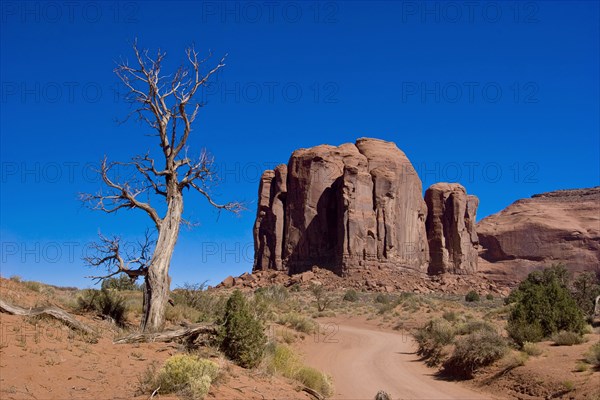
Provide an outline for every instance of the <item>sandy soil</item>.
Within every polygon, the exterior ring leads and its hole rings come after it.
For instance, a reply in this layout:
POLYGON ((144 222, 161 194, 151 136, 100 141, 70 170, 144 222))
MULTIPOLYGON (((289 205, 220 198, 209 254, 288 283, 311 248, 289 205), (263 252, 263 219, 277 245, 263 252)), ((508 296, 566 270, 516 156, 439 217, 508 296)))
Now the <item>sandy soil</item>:
POLYGON ((334 399, 372 399, 379 390, 384 390, 394 398, 429 399, 492 399, 490 395, 481 393, 455 382, 450 382, 438 379, 435 375, 435 370, 426 367, 415 353, 416 345, 409 335, 398 332, 385 331, 366 321, 337 318, 321 321, 321 334, 301 345, 307 364, 319 368, 333 377, 336 389, 334 399))

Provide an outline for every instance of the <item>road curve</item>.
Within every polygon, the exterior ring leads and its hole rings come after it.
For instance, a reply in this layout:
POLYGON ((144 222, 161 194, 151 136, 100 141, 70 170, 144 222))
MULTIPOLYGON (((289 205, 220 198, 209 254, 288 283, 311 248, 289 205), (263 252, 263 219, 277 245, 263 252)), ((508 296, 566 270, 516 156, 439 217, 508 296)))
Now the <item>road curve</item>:
POLYGON ((379 390, 384 390, 395 399, 492 399, 487 395, 476 392, 457 383, 436 379, 434 371, 423 364, 415 353, 416 346, 411 337, 405 334, 377 330, 367 326, 352 326, 337 322, 321 324, 321 334, 318 340, 309 339, 302 346, 306 364, 313 366, 332 376, 335 386, 334 399, 355 400, 372 400, 379 390))

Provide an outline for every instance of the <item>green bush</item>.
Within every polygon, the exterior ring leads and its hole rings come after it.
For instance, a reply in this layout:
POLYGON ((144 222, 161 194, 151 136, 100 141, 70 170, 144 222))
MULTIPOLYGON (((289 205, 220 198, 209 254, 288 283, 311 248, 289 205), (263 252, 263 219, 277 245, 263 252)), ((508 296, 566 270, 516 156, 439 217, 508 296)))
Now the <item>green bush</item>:
POLYGON ((472 377, 474 372, 481 367, 489 365, 503 357, 508 351, 508 347, 505 340, 497 332, 488 330, 481 330, 460 338, 456 342, 454 351, 450 358, 444 363, 444 372, 454 376, 467 377, 472 377))
POLYGON ((583 343, 584 339, 582 335, 578 333, 565 331, 561 331, 552 335, 552 339, 555 345, 560 346, 570 346, 583 343))
POLYGON ((118 277, 113 277, 102 280, 101 288, 106 290, 111 289, 123 291, 131 290, 132 291, 137 290, 141 290, 141 286, 137 284, 135 280, 133 280, 126 275, 122 274, 118 277))
POLYGON ((390 296, 387 295, 382 293, 378 293, 374 299, 375 303, 383 304, 387 304, 391 302, 391 300, 390 296))
POLYGON ((439 364, 445 355, 444 351, 444 347, 452 343, 454 340, 456 332, 453 326, 447 321, 443 319, 432 319, 425 326, 417 330, 414 336, 418 346, 417 354, 421 356, 425 359, 428 366, 435 366, 439 364))
POLYGON ((453 311, 447 311, 443 313, 442 317, 446 320, 450 322, 454 322, 458 320, 459 316, 457 312, 453 311))
POLYGON ((600 369, 600 342, 598 342, 591 346, 591 347, 586 355, 585 361, 591 364, 597 368, 600 369))
POLYGON ((327 289, 323 285, 311 283, 310 290, 314 296, 317 304, 317 308, 319 312, 323 312, 333 301, 333 297, 331 297, 327 289))
POLYGON ((157 374, 154 370, 148 372, 142 383, 144 392, 152 392, 158 388, 160 393, 178 393, 194 399, 203 399, 208 393, 212 383, 217 377, 219 373, 219 368, 217 364, 209 360, 203 359, 193 355, 188 355, 181 354, 170 357, 157 374))
POLYGON ((490 301, 493 300, 494 300, 494 298, 493 294, 489 293, 486 295, 486 299, 490 301))
POLYGON ((526 353, 527 355, 532 356, 537 356, 541 355, 543 351, 542 350, 539 346, 534 343, 528 342, 524 342, 522 347, 522 351, 526 353))
POLYGON ((290 297, 288 289, 280 285, 275 285, 273 286, 263 287, 259 288, 254 292, 254 296, 249 304, 251 310, 256 317, 260 320, 273 320, 276 315, 276 311, 285 310, 291 310, 293 301, 290 302, 290 297))
POLYGON ((508 302, 514 304, 509 317, 507 330, 512 338, 520 345, 526 341, 536 342, 562 330, 581 333, 584 327, 584 321, 583 314, 567 288, 567 273, 563 266, 554 266, 542 271, 534 271, 509 295, 508 302))
POLYGON ((224 320, 220 329, 218 337, 221 349, 225 355, 241 366, 247 368, 251 368, 257 365, 261 360, 266 342, 266 338, 263 326, 261 322, 253 316, 243 295, 239 290, 235 290, 228 300, 226 306, 224 320))
POLYGON ((289 292, 284 286, 278 285, 269 286, 261 287, 255 290, 255 296, 261 296, 266 299, 272 302, 277 303, 282 303, 286 301, 289 297, 289 292))
POLYGON ((310 334, 315 332, 317 327, 317 323, 311 319, 300 314, 296 312, 290 312, 280 316, 277 321, 280 324, 288 326, 297 331, 303 333, 310 334))
POLYGON ((333 394, 333 385, 330 377, 318 370, 314 368, 307 366, 301 366, 297 371, 294 378, 305 386, 317 391, 321 394, 325 396, 329 396, 333 394))
POLYGON ((300 292, 301 288, 301 285, 298 283, 294 283, 289 287, 289 291, 295 293, 300 292))
POLYGON ((509 335, 518 345, 522 347, 525 342, 535 343, 541 341, 544 337, 544 331, 540 323, 536 321, 531 323, 527 323, 522 320, 518 319, 513 320, 509 320, 507 327, 507 331, 509 335))
POLYGON ((496 328, 490 323, 486 321, 480 320, 471 320, 466 322, 459 325, 456 329, 456 334, 463 335, 470 334, 477 331, 496 331, 496 328))
POLYGON ((77 309, 81 312, 93 312, 97 313, 103 317, 111 319, 119 326, 124 326, 126 322, 126 300, 116 292, 112 290, 103 289, 99 290, 87 289, 82 291, 80 295, 77 299, 77 309))
MULTIPOLYGON (((212 292, 206 291, 206 283, 194 284, 185 283, 184 285, 171 292, 171 297, 175 304, 175 308, 179 308, 183 315, 187 319, 191 319, 195 322, 211 322, 221 318, 225 312, 226 296, 212 292), (196 310, 194 313, 190 308, 196 310)), ((176 314, 178 310, 173 310, 172 313, 176 314)))
POLYGON ((314 390, 325 396, 329 396, 333 394, 333 386, 330 378, 325 374, 311 367, 304 366, 299 358, 290 347, 274 343, 271 343, 267 346, 264 364, 268 373, 273 374, 278 374, 288 378, 293 379, 314 390))
POLYGON ((472 290, 467 293, 465 297, 465 301, 470 302, 476 302, 480 300, 480 296, 479 295, 476 291, 472 290))
POLYGON ((28 289, 35 292, 41 292, 42 288, 42 284, 38 282, 34 281, 22 281, 23 285, 28 289))
POLYGON ((574 298, 584 314, 588 316, 592 316, 594 312, 595 299, 600 293, 600 275, 592 272, 583 272, 574 281, 572 285, 572 292, 574 298))
POLYGON ((346 301, 351 302, 355 302, 359 300, 359 296, 356 290, 352 289, 350 289, 346 291, 343 297, 343 300, 346 301))
POLYGON ((175 318, 192 320, 194 322, 212 322, 222 317, 225 313, 225 305, 227 302, 227 297, 217 293, 206 290, 206 283, 192 284, 186 282, 183 286, 179 287, 171 292, 171 298, 176 306, 168 312, 175 318))

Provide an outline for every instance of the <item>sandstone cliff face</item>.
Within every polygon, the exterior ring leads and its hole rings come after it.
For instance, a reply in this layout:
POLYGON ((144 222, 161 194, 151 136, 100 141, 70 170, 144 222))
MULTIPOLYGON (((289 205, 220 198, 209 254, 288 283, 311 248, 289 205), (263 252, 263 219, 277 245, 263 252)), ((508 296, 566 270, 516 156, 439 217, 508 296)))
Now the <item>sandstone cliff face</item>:
POLYGON ((422 196, 422 184, 408 158, 393 143, 375 139, 360 139, 354 144, 345 144, 337 147, 325 145, 295 151, 290 158, 285 175, 285 165, 264 173, 259 187, 259 206, 254 230, 255 248, 255 270, 277 269, 299 274, 317 265, 342 275, 350 269, 385 264, 426 272, 429 255, 425 228, 426 206, 422 196))
POLYGON ((467 195, 465 188, 461 184, 437 183, 428 188, 425 194, 425 200, 428 210, 426 226, 430 256, 430 261, 428 272, 433 275, 442 273, 471 274, 477 272, 478 250, 478 239, 475 224, 478 200, 475 196, 467 195))
POLYGON ((254 263, 255 269, 264 270, 270 269, 277 270, 283 270, 282 257, 283 233, 284 225, 286 188, 287 182, 287 166, 283 165, 279 165, 274 170, 268 170, 263 173, 259 186, 259 196, 257 216, 254 227, 254 241, 255 259, 254 263))
POLYGON ((588 189, 564 190, 535 195, 528 199, 519 200, 500 212, 484 219, 477 225, 477 232, 483 249, 481 255, 485 262, 485 272, 520 278, 534 268, 560 262, 564 263, 570 270, 592 270, 600 268, 600 187, 588 189))

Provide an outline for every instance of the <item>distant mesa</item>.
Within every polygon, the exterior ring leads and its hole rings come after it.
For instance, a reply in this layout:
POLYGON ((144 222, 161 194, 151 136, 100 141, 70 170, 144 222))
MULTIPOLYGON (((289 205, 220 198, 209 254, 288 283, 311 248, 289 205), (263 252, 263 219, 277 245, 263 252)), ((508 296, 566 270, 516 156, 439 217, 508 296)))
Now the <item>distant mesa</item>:
POLYGON ((253 271, 276 270, 296 274, 311 270, 315 266, 329 270, 342 277, 354 270, 378 267, 394 267, 432 274, 446 273, 471 274, 477 271, 477 236, 474 223, 478 201, 474 196, 467 196, 465 188, 458 184, 437 184, 428 189, 426 199, 422 198, 422 183, 408 158, 394 143, 377 139, 361 138, 354 144, 349 143, 338 146, 323 145, 294 151, 287 164, 264 172, 260 181, 258 210, 254 229, 255 259, 253 271))
POLYGON ((252 288, 267 284, 303 284, 314 280, 338 285, 378 291, 409 290, 425 293, 439 290, 458 293, 473 289, 502 293, 532 270, 563 262, 572 271, 600 271, 600 188, 564 190, 534 195, 529 199, 518 200, 507 208, 476 223, 476 216, 479 200, 458 183, 436 183, 427 189, 423 198, 422 183, 408 158, 394 143, 373 138, 363 138, 338 146, 324 145, 293 151, 288 163, 263 172, 259 187, 258 208, 253 232, 255 254, 253 272, 236 278, 228 277, 220 286, 228 287, 237 286, 252 288))
POLYGON ((499 280, 504 276, 520 279, 533 269, 543 265, 547 266, 558 263, 564 264, 572 271, 600 271, 600 187, 584 189, 562 190, 533 195, 531 198, 518 200, 500 212, 485 218, 477 225, 477 233, 482 246, 481 259, 482 271, 499 280))

